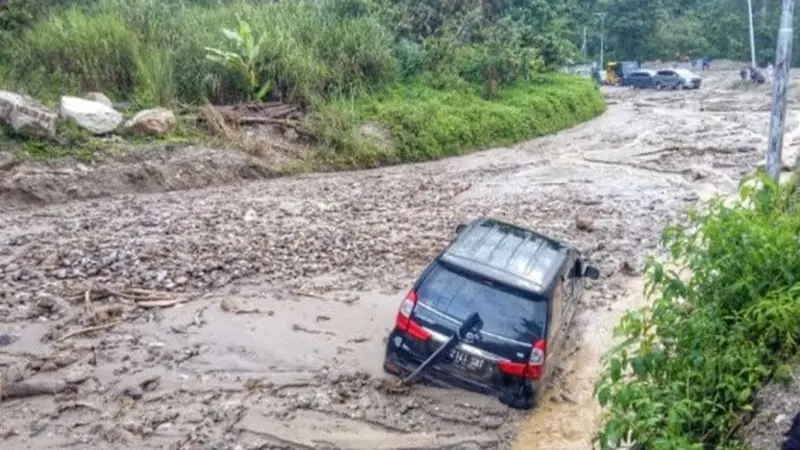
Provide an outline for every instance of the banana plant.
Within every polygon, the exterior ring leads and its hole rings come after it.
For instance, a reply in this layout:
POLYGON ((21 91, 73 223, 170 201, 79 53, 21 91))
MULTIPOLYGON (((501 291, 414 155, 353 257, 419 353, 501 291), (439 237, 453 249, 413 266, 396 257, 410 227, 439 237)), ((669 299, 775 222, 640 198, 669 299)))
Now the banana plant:
POLYGON ((256 38, 249 23, 243 20, 237 15, 238 27, 235 31, 226 27, 221 30, 223 35, 233 47, 232 51, 209 47, 205 47, 207 59, 220 65, 227 69, 241 73, 245 80, 248 90, 249 100, 262 101, 274 87, 273 81, 269 80, 261 83, 258 76, 258 65, 262 47, 266 41, 266 35, 262 34, 260 38, 256 38))

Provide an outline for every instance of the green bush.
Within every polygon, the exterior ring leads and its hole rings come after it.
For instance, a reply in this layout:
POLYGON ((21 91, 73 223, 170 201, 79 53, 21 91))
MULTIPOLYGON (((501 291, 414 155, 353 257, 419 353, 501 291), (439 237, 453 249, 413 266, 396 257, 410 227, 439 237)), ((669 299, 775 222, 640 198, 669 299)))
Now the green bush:
POLYGON ((664 233, 664 243, 671 252, 673 264, 692 273, 687 282, 655 260, 649 263, 647 292, 656 296, 651 307, 625 315, 617 331, 624 341, 607 355, 605 372, 596 385, 597 399, 607 410, 604 426, 598 436, 602 449, 613 449, 626 440, 640 444, 640 448, 658 450, 722 448, 737 448, 736 431, 753 405, 754 394, 783 362, 796 352, 800 321, 800 247, 800 210, 791 187, 781 187, 762 176, 763 189, 742 185, 739 204, 725 205, 721 199, 712 202, 706 212, 692 214, 688 227, 671 227, 664 233))
POLYGON ((486 147, 508 144, 558 131, 594 117, 603 112, 605 105, 601 94, 590 80, 558 74, 540 76, 530 82, 520 83, 501 89, 497 98, 491 99, 482 98, 480 87, 457 90, 436 90, 421 79, 393 87, 354 102, 339 101, 334 109, 314 116, 312 127, 317 133, 326 135, 328 145, 324 155, 326 160, 339 162, 346 166, 353 166, 354 161, 347 158, 359 153, 358 164, 372 166, 390 163, 422 161, 456 155, 486 147), (377 152, 374 145, 363 146, 363 142, 357 139, 357 125, 363 123, 376 123, 386 128, 391 136, 391 149, 377 152))

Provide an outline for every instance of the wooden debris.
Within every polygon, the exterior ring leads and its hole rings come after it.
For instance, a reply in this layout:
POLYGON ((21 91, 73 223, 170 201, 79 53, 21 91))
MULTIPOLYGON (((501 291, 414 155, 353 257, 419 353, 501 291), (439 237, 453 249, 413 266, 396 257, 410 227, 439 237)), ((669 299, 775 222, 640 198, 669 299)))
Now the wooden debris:
POLYGON ((92 305, 92 300, 100 300, 105 298, 114 297, 133 301, 138 307, 145 308, 161 308, 174 306, 182 303, 189 302, 189 298, 174 295, 169 293, 135 288, 120 290, 107 287, 97 287, 91 286, 81 295, 76 294, 69 299, 75 302, 80 298, 83 297, 86 312, 89 317, 95 316, 96 312, 92 305))
POLYGON ((0 385, 0 401, 28 397, 44 395, 55 395, 75 388, 74 386, 62 381, 37 381, 28 380, 19 382, 9 383, 4 385, 0 385))
POLYGON ((59 338, 57 341, 62 342, 72 337, 93 332, 107 329, 117 325, 122 321, 118 320, 111 322, 98 325, 84 328, 67 333, 59 338))

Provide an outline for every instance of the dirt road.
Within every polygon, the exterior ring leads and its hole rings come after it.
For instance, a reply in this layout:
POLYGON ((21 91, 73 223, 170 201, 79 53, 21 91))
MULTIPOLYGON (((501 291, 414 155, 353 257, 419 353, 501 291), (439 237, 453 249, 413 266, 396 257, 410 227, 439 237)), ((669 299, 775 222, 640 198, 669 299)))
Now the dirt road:
MULTIPOLYGON (((507 448, 588 449, 597 410, 590 395, 602 352, 611 344, 611 327, 625 310, 641 305, 641 278, 622 267, 638 267, 646 254, 655 250, 661 228, 703 197, 735 189, 739 178, 762 162, 770 90, 735 90, 736 70, 709 74, 701 91, 667 92, 609 90, 609 110, 602 118, 548 138, 444 161, 361 172, 313 175, 159 194, 135 194, 48 206, 24 207, 23 195, 0 216, 0 331, 12 339, 0 340, 0 363, 7 379, 53 380, 60 394, 4 401, 0 410, 0 438, 8 448, 304 449, 453 449, 507 448), (380 364, 387 334, 403 294, 425 263, 442 248, 460 220, 485 214, 528 225, 578 245, 605 275, 591 286, 576 320, 569 353, 543 406, 527 418, 489 398, 417 387, 406 396, 386 393, 380 364), (577 215, 593 220, 593 231, 580 231, 574 226, 577 215), (70 337, 68 333, 103 324, 115 324, 102 330, 70 337), (180 299, 179 306, 160 308, 180 299)), ((786 147, 793 146, 799 117, 790 114, 786 147)))

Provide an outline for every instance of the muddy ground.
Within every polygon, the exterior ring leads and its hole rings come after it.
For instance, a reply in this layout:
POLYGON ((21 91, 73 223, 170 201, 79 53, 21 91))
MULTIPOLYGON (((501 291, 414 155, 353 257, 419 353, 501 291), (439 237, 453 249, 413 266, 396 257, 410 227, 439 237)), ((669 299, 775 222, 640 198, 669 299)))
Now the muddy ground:
MULTIPOLYGON (((736 89, 737 70, 709 72, 700 91, 660 92, 608 89, 609 112, 592 122, 547 138, 437 162, 350 173, 305 175, 271 180, 251 180, 265 175, 250 158, 207 149, 182 149, 154 162, 140 160, 97 167, 42 168, 18 165, 0 173, 4 190, 0 219, 0 334, 0 365, 7 382, 20 379, 48 381, 55 394, 4 401, 0 410, 0 439, 4 448, 335 449, 588 449, 598 411, 590 396, 602 353, 611 344, 611 327, 626 310, 642 305, 640 277, 632 271, 656 248, 662 226, 680 220, 686 208, 717 193, 733 193, 740 178, 762 163, 768 117, 769 88, 736 89), (577 317, 568 352, 541 408, 529 415, 506 409, 494 399, 421 387, 402 395, 388 393, 381 365, 384 343, 404 292, 426 263, 445 245, 459 221, 486 215, 521 223, 576 244, 603 273, 603 279, 591 284, 577 317), (583 232, 575 226, 577 216, 593 221, 593 229, 583 232), (159 193, 153 191, 216 184, 221 186, 159 193), (137 167, 151 167, 153 182, 137 167), (138 186, 123 180, 145 176, 138 186), (173 171, 175 159, 188 168, 173 171), (104 328, 76 335, 90 327, 104 328)), ((800 115, 790 110, 786 148, 794 149, 800 115)))

